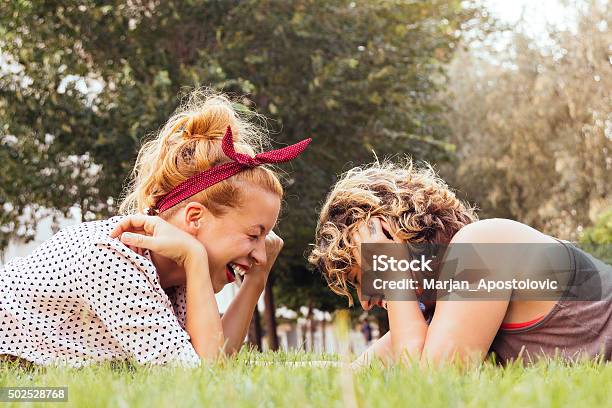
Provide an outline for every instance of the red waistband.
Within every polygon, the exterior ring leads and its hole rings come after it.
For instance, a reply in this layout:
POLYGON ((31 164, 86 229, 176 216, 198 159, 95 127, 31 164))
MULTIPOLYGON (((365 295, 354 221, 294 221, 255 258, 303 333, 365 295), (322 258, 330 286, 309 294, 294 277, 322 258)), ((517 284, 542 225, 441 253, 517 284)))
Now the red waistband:
POLYGON ((545 317, 541 316, 537 318, 530 321, 519 323, 502 323, 501 326, 502 329, 520 329, 528 327, 533 325, 540 321, 545 317))

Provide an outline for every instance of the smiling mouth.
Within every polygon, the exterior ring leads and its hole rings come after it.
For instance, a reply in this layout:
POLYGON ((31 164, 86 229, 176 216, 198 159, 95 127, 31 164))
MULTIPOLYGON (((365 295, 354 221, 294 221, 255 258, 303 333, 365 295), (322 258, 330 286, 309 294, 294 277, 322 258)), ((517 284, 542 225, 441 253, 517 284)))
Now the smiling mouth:
POLYGON ((241 286, 245 273, 246 275, 246 271, 243 267, 233 263, 229 263, 226 267, 226 273, 228 277, 228 280, 231 284, 231 282, 236 281, 241 286))
POLYGON ((226 265, 225 272, 228 283, 234 282, 236 280, 235 275, 231 267, 228 266, 230 265, 226 265))

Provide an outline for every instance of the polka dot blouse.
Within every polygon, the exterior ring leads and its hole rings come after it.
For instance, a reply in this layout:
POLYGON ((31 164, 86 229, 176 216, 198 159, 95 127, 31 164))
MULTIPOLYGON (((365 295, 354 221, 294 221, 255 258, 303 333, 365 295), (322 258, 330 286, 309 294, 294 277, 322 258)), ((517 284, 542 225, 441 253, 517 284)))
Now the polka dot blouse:
POLYGON ((107 360, 128 359, 141 363, 161 364, 172 363, 195 366, 201 363, 184 328, 186 306, 184 286, 163 290, 154 266, 148 257, 136 254, 118 240, 110 238, 109 234, 121 217, 114 217, 108 220, 84 223, 61 230, 35 250, 30 256, 13 260, 0 269, 0 353, 16 356, 41 365, 60 364, 79 366, 107 360))

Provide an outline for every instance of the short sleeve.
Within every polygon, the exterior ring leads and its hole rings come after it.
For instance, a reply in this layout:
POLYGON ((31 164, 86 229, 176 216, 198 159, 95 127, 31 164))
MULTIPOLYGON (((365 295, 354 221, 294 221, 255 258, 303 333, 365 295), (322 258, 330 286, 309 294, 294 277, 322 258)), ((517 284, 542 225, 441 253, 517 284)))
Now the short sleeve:
POLYGON ((175 363, 191 366, 200 365, 200 359, 191 344, 188 333, 181 327, 173 310, 172 304, 161 287, 153 265, 143 257, 138 256, 118 241, 90 244, 83 250, 80 268, 81 274, 81 296, 86 305, 103 323, 128 357, 140 363, 162 364, 175 363))

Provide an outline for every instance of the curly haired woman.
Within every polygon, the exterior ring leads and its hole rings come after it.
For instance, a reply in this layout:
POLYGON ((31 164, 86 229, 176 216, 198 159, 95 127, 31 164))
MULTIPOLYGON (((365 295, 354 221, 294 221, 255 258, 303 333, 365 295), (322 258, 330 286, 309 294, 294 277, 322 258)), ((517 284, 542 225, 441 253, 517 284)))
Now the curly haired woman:
POLYGON ((403 164, 377 163, 347 171, 331 190, 321 211, 317 229, 315 247, 308 259, 322 271, 332 291, 353 301, 348 285, 356 287, 359 299, 365 311, 376 305, 387 309, 390 330, 361 356, 357 364, 366 363, 373 355, 386 360, 408 359, 424 362, 442 362, 457 359, 464 361, 480 361, 492 350, 502 362, 522 357, 524 361, 558 354, 569 359, 586 356, 608 360, 612 359, 612 310, 610 294, 612 268, 569 243, 550 236, 519 222, 506 219, 478 220, 475 210, 458 199, 430 167, 418 168, 410 161, 403 164), (598 301, 575 301, 562 296, 554 300, 514 300, 510 295, 506 299, 489 300, 446 300, 429 303, 424 313, 417 298, 424 295, 422 289, 416 291, 414 300, 392 301, 363 296, 361 288, 362 273, 360 252, 362 243, 441 244, 544 244, 562 247, 572 274, 578 282, 583 274, 595 272, 605 292, 598 301))

